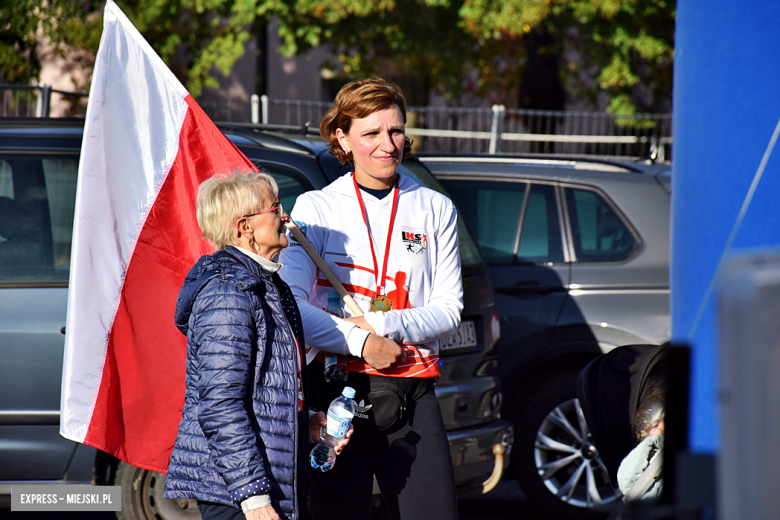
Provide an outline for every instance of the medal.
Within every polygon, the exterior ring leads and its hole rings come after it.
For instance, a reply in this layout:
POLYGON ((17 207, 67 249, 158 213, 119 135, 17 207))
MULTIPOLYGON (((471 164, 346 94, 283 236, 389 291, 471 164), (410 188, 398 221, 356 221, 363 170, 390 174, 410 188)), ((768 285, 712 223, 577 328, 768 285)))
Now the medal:
POLYGON ((386 312, 392 309, 392 301, 385 296, 378 295, 371 299, 370 305, 369 312, 386 312))
POLYGON ((353 182, 358 200, 360 205, 361 213, 368 233, 369 243, 371 250, 376 280, 377 291, 376 296, 371 299, 369 312, 386 312, 392 310, 392 301, 384 295, 384 287, 394 222, 398 203, 399 181, 397 176, 395 183, 393 201, 385 251, 382 272, 380 274, 374 249, 372 236, 369 228, 363 200, 354 173, 353 174, 353 182))

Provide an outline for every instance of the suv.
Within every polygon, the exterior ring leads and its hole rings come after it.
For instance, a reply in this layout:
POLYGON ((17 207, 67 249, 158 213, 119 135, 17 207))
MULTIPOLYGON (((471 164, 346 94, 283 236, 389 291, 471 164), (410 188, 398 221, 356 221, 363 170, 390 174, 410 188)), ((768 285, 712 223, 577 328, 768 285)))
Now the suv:
MULTIPOLYGON (((59 435, 59 409, 71 241, 83 120, 51 119, 0 119, 0 330, 0 486, 7 505, 12 484, 36 482, 113 484, 123 487, 121 519, 166 519, 199 517, 194 501, 164 500, 165 475, 131 466, 91 447, 67 440, 59 435)), ((513 427, 499 416, 502 396, 497 377, 498 314, 486 267, 478 248, 464 227, 459 227, 464 285, 464 306, 461 328, 442 344, 441 378, 435 388, 448 434, 457 482, 462 490, 481 489, 481 483, 510 459, 513 427), (493 455, 496 444, 504 447, 504 455, 493 455)), ((292 208, 298 195, 308 190, 323 188, 342 173, 338 161, 326 151, 323 143, 309 142, 305 136, 287 136, 234 125, 220 127, 248 158, 276 178, 284 207, 292 208)), ((441 191, 441 187, 421 163, 408 160, 401 170, 424 185, 441 191)))
POLYGON ((590 438, 575 393, 575 379, 582 368, 594 357, 619 345, 643 343, 660 344, 670 338, 669 289, 669 238, 670 166, 662 164, 621 163, 589 159, 551 159, 505 156, 422 156, 421 160, 445 186, 477 241, 487 262, 501 316, 502 342, 499 367, 505 397, 504 415, 514 423, 517 437, 512 460, 513 471, 526 497, 541 509, 558 517, 579 518, 599 515, 598 507, 616 500, 620 493, 613 489, 590 438))

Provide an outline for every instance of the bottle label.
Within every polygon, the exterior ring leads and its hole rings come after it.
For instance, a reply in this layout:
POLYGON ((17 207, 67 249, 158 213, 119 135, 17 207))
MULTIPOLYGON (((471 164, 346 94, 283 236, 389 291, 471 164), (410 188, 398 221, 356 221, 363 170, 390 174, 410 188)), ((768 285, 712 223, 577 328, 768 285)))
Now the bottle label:
POLYGON ((351 421, 351 417, 343 418, 339 417, 329 410, 327 416, 327 433, 332 436, 342 438, 346 435, 351 421))

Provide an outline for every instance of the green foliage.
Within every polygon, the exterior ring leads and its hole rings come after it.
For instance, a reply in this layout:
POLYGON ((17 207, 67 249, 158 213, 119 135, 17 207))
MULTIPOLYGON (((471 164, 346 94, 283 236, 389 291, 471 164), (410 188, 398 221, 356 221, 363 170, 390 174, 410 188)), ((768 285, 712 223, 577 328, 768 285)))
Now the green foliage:
MULTIPOLYGON (((596 99, 601 91, 608 95, 611 111, 627 114, 654 108, 655 99, 670 98, 675 8, 674 0, 118 0, 118 4, 196 98, 205 86, 216 86, 214 71, 227 75, 244 51, 245 43, 275 16, 280 22, 281 51, 289 56, 327 43, 337 58, 329 65, 338 81, 380 74, 396 79, 413 78, 420 91, 433 87, 451 96, 459 96, 464 89, 479 95, 494 95, 506 101, 519 87, 528 56, 527 35, 542 33, 552 35, 552 42, 533 51, 563 58, 559 63, 560 76, 574 98, 596 99)), ((0 7, 0 69, 5 81, 27 83, 40 73, 41 35, 46 35, 54 51, 76 65, 88 65, 97 48, 102 28, 103 1, 97 0, 6 0, 0 7)))
POLYGON ((75 63, 89 62, 100 36, 100 24, 94 14, 98 5, 92 0, 8 0, 0 5, 0 68, 4 81, 12 83, 27 83, 38 78, 41 66, 42 50, 59 56, 72 55, 75 63))
POLYGON ((297 54, 317 45, 328 44, 336 55, 336 61, 330 65, 334 72, 339 73, 342 81, 379 74, 396 79, 401 76, 423 78, 422 84, 436 85, 447 91, 458 92, 461 87, 465 64, 476 48, 476 40, 459 29, 461 0, 290 0, 285 10, 277 10, 276 14, 281 22, 279 33, 283 41, 282 52, 287 55, 297 54))
POLYGON ((595 99, 600 91, 606 92, 610 100, 610 110, 619 113, 633 113, 637 102, 643 102, 642 110, 654 110, 653 103, 663 97, 669 98, 671 94, 671 72, 673 56, 675 7, 672 0, 467 0, 462 11, 463 19, 462 26, 484 41, 494 39, 496 30, 504 37, 517 37, 536 29, 544 29, 555 37, 557 47, 550 52, 562 52, 564 39, 566 52, 576 52, 577 58, 561 68, 561 73, 570 89, 583 97, 595 99), (645 88, 645 96, 635 96, 635 87, 641 83, 645 88), (587 86, 591 77, 596 77, 596 85, 587 86))
POLYGON ((193 96, 197 98, 205 87, 217 88, 219 84, 213 74, 215 69, 224 75, 228 75, 236 61, 243 55, 245 43, 251 38, 257 24, 265 23, 265 18, 257 16, 257 2, 253 0, 119 0, 119 6, 193 96))
MULTIPOLYGON (((258 2, 254 0, 119 0, 118 5, 196 98, 205 86, 217 87, 218 83, 212 75, 214 68, 226 76, 244 52, 244 45, 251 37, 258 24, 266 24, 267 18, 258 14, 258 2)), ((40 77, 42 49, 66 59, 66 68, 91 69, 102 32, 102 16, 105 0, 7 0, 0 8, 0 19, 5 25, 0 27, 0 72, 6 82, 27 83, 40 77)), ((89 85, 73 85, 84 90, 89 85)))
POLYGON ((644 110, 653 110, 659 98, 670 99, 675 9, 673 0, 387 0, 373 2, 362 0, 290 0, 278 14, 282 22, 283 49, 289 56, 323 43, 330 44, 338 54, 345 77, 364 77, 379 72, 422 76, 433 86, 456 96, 465 88, 481 95, 517 89, 526 61, 525 35, 540 31, 553 35, 554 43, 537 51, 554 55, 575 52, 576 56, 560 67, 561 78, 575 96, 595 100, 601 91, 611 100, 610 109, 624 114, 635 111, 639 102, 644 110), (637 96, 635 90, 641 83, 645 96, 637 96))
POLYGON ((36 50, 38 43, 35 33, 39 25, 39 15, 43 10, 42 0, 27 0, 0 4, 0 48, 0 70, 6 82, 25 83, 35 77, 40 66, 36 50))

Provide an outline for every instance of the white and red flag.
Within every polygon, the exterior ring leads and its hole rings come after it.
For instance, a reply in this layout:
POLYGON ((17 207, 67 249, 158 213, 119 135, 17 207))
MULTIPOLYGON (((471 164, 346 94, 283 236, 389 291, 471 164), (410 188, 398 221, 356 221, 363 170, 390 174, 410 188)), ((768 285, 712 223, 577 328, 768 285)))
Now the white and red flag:
POLYGON ((219 131, 113 1, 109 0, 104 12, 104 28, 93 75, 82 144, 75 215, 61 401, 61 436, 99 448, 135 466, 165 472, 174 443, 184 401, 186 339, 173 324, 177 294, 187 272, 199 257, 214 250, 202 237, 194 215, 198 184, 215 173, 225 173, 236 167, 253 168, 252 163, 219 131))

